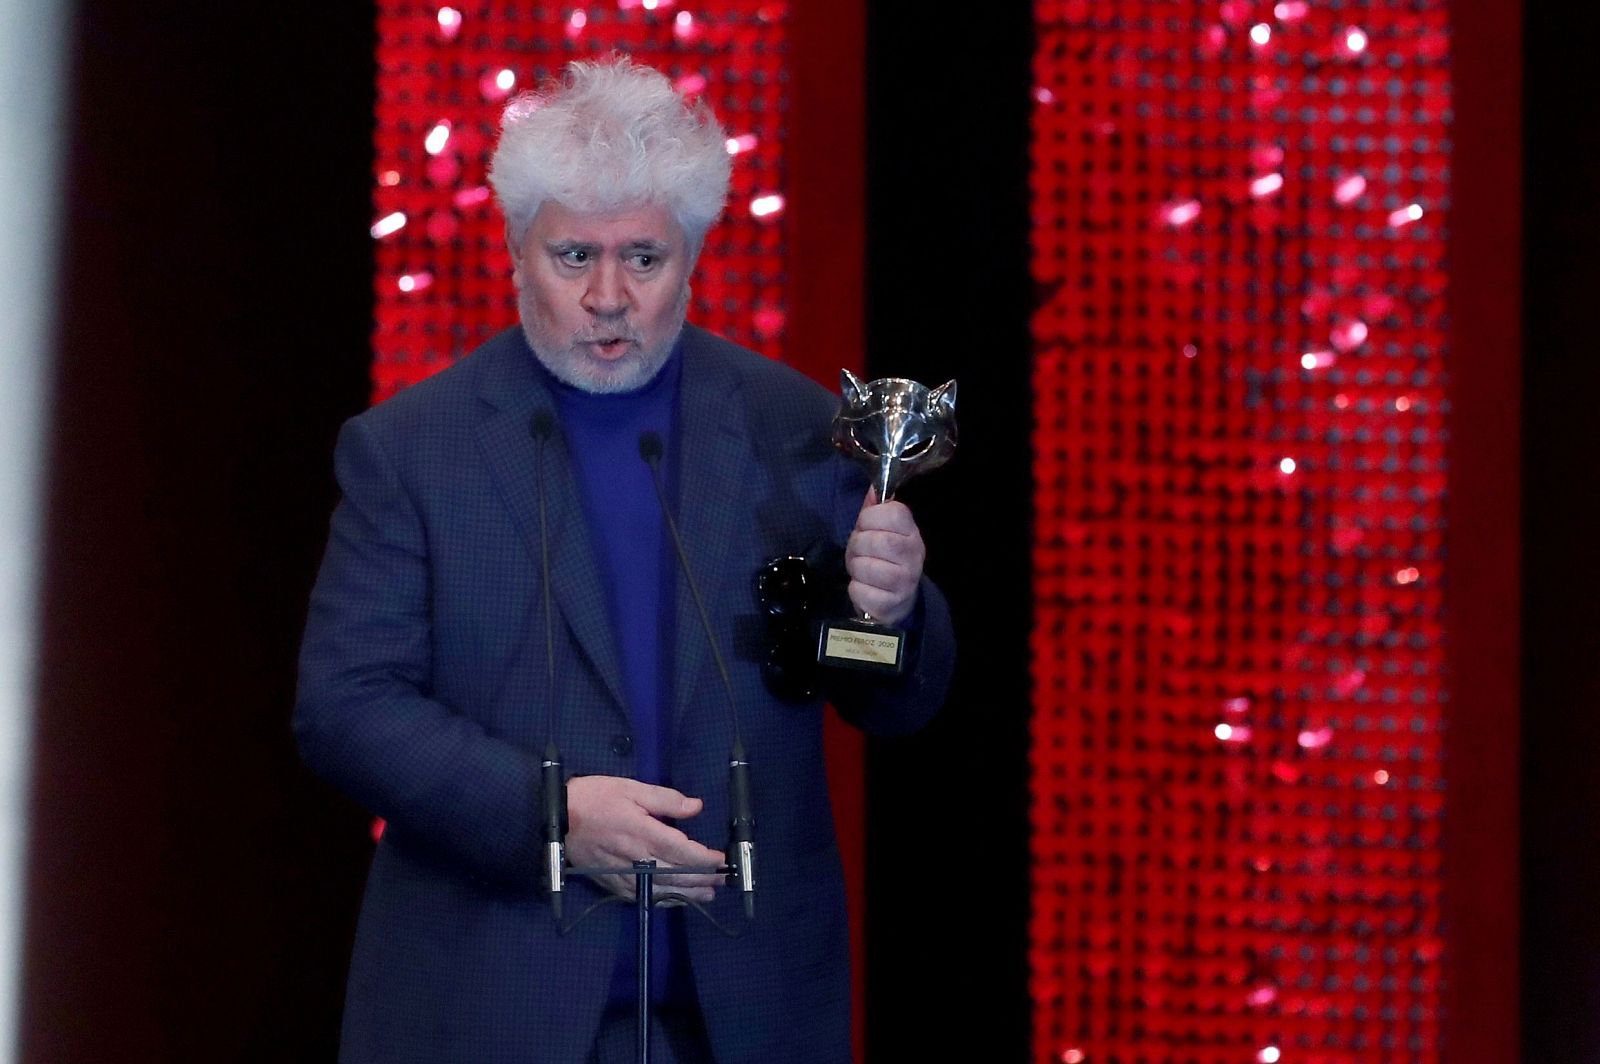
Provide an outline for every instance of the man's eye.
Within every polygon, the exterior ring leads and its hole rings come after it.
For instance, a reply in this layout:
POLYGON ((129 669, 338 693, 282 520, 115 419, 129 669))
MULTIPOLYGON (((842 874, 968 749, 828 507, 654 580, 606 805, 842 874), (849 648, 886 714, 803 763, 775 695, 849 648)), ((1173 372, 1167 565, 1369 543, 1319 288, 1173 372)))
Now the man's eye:
POLYGON ((587 250, 581 249, 568 249, 559 253, 558 258, 564 264, 570 266, 583 266, 589 261, 589 254, 587 250))
POLYGON ((635 253, 630 260, 635 269, 642 270, 648 270, 654 267, 657 262, 657 257, 649 253, 635 253))

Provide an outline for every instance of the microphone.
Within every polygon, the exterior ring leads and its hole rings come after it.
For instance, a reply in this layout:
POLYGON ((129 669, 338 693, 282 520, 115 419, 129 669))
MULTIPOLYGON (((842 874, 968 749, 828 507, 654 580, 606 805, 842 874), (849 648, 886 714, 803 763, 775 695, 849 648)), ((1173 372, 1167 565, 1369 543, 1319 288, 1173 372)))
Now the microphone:
POLYGON ((551 571, 549 558, 544 460, 545 447, 554 432, 554 419, 548 410, 542 409, 535 412, 530 421, 530 432, 537 444, 537 475, 540 527, 540 556, 547 667, 547 743, 541 763, 541 789, 545 846, 545 874, 552 913, 558 924, 562 918, 565 857, 564 839, 569 827, 568 811, 562 761, 556 741, 554 628, 551 601, 551 571))
POLYGON ((661 438, 655 431, 645 431, 639 438, 640 456, 650 468, 652 481, 669 535, 672 541, 727 696, 733 743, 730 755, 729 778, 730 829, 728 849, 732 869, 728 878, 730 885, 739 885, 747 920, 754 919, 755 862, 754 820, 750 799, 749 766, 742 740, 734 692, 726 665, 714 635, 704 603, 691 569, 683 543, 666 498, 659 471, 659 463, 665 451, 661 438))
POLYGON ((755 862, 754 819, 751 807, 749 783, 749 765, 740 736, 736 733, 730 757, 729 792, 730 809, 729 854, 733 861, 734 870, 732 877, 740 887, 747 921, 754 919, 755 862))
POLYGON ((552 914, 558 922, 562 919, 565 855, 564 840, 569 824, 562 764, 557 746, 552 739, 546 746, 541 766, 544 821, 546 877, 552 914))

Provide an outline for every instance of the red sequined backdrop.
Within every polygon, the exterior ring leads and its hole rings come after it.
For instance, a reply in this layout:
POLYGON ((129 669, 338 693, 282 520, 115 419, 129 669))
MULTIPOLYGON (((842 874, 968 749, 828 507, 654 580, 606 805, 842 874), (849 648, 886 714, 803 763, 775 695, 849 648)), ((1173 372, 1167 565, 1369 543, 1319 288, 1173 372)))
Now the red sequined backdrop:
POLYGON ((1445 467, 1445 250, 1451 106, 1447 6, 1437 0, 1152 2, 1039 0, 1033 161, 1034 272, 1043 292, 1035 330, 1036 611, 1031 969, 1036 1062, 1348 1063, 1439 1060, 1442 748, 1447 699, 1440 625, 1445 467))

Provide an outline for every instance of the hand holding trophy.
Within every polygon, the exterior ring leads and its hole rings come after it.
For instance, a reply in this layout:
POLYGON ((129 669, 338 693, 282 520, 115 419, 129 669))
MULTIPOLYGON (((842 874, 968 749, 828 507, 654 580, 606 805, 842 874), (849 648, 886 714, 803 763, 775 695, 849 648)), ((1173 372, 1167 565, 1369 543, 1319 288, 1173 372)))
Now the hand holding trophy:
MULTIPOLYGON (((915 381, 890 377, 866 383, 847 370, 842 370, 842 406, 833 423, 832 442, 844 455, 871 466, 878 502, 889 502, 906 479, 941 466, 955 451, 957 439, 955 418, 956 382, 952 380, 932 390, 915 381)), ((905 631, 881 623, 864 613, 855 618, 823 622, 819 636, 817 660, 820 664, 899 674, 904 664, 905 631)))

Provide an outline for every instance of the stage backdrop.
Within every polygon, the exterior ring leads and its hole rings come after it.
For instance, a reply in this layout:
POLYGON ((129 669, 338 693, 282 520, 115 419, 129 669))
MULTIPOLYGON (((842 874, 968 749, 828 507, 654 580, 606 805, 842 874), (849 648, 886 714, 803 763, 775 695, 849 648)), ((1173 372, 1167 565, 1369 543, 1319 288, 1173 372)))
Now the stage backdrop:
POLYGON ((1350 1063, 1439 1060, 1445 935, 1441 920, 1446 721, 1451 717, 1443 612, 1447 402, 1446 228, 1450 215, 1451 38, 1447 4, 1434 0, 1172 3, 1050 0, 1036 4, 1032 253, 1041 300, 1033 323, 1036 487, 1031 960, 1036 1062, 1350 1063))

